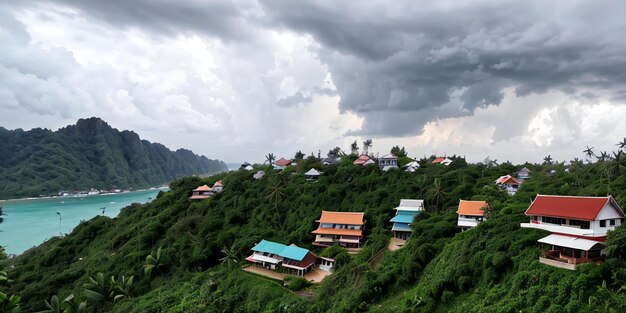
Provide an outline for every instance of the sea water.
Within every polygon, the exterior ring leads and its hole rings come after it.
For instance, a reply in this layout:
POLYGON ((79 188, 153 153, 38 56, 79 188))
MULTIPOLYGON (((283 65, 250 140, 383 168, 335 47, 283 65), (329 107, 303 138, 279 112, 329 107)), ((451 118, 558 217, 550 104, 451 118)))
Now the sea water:
POLYGON ((19 254, 32 247, 40 244, 54 236, 63 235, 72 231, 81 221, 90 219, 98 215, 104 215, 110 217, 114 217, 118 215, 122 208, 134 203, 145 203, 155 199, 160 189, 101 195, 91 195, 79 197, 65 197, 19 200, 0 201, 0 205, 3 209, 3 221, 0 225, 0 246, 3 246, 7 254, 19 254))

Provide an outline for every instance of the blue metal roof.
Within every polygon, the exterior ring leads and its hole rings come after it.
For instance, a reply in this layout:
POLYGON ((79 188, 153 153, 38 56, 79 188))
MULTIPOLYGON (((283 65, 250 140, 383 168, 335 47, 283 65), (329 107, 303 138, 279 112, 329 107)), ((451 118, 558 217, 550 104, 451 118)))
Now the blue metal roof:
POLYGON ((279 243, 269 241, 265 240, 261 240, 258 244, 253 247, 252 250, 258 252, 264 252, 269 253, 287 258, 298 261, 302 261, 309 251, 309 250, 295 246, 289 246, 279 243))
POLYGON ((283 244, 278 243, 264 240, 260 240, 262 241, 260 242, 251 249, 254 251, 261 252, 265 252, 277 255, 279 255, 281 252, 286 246, 283 244))
POLYGON ((283 249, 279 255, 283 257, 298 261, 302 261, 309 251, 306 249, 295 246, 285 246, 285 248, 283 249))
POLYGON ((411 215, 399 214, 395 216, 390 220, 392 222, 396 222, 410 224, 412 223, 415 215, 411 215))
POLYGON ((410 224, 403 223, 399 223, 397 222, 393 224, 392 231, 403 231, 410 232, 412 231, 409 225, 410 224))

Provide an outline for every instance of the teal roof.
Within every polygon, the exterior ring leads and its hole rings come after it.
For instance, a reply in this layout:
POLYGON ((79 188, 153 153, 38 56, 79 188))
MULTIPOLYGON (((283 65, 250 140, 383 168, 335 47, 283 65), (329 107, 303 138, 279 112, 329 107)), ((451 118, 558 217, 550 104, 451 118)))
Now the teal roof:
POLYGON ((289 246, 279 243, 269 241, 265 240, 261 240, 258 244, 253 247, 252 250, 258 252, 264 252, 269 253, 287 258, 298 261, 302 261, 309 251, 309 250, 295 246, 289 246))
POLYGON ((396 222, 396 223, 393 224, 392 231, 403 231, 410 232, 412 231, 409 225, 410 224, 396 222))
POLYGON ((280 256, 294 260, 299 261, 303 260, 309 251, 306 249, 295 246, 285 246, 285 248, 281 251, 280 256))
POLYGON ((281 252, 286 246, 283 244, 278 243, 264 240, 260 240, 262 241, 260 242, 251 249, 254 251, 261 252, 265 252, 277 255, 279 255, 281 252))
POLYGON ((400 214, 395 216, 389 221, 394 222, 396 222, 409 224, 413 222, 414 216, 415 215, 408 215, 400 214))

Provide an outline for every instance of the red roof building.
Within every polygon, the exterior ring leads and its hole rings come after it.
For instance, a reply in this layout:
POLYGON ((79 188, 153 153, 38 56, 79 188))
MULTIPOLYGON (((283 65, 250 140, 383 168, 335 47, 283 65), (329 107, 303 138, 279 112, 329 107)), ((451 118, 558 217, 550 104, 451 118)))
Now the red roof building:
POLYGON ((499 177, 495 182, 495 184, 501 187, 502 189, 507 191, 511 195, 515 194, 518 190, 521 184, 521 182, 517 180, 510 175, 506 175, 499 177))
POLYGON ((292 162, 292 160, 284 159, 286 158, 282 158, 278 160, 273 163, 278 166, 284 167, 290 165, 292 162))
POLYGON ((520 227, 541 229, 551 232, 552 234, 539 240, 547 249, 539 260, 543 263, 570 269, 575 269, 577 264, 603 260, 602 251, 607 233, 620 225, 626 220, 626 216, 612 196, 602 197, 559 196, 547 195, 538 195, 524 214, 530 217, 530 223, 522 223, 520 227))
POLYGON ((212 194, 212 188, 207 186, 208 185, 202 185, 192 191, 192 196, 189 198, 193 200, 202 199, 204 199, 209 198, 212 194))
POLYGON ((361 155, 352 163, 355 165, 363 165, 370 160, 369 156, 365 155, 361 155))
POLYGON ((338 212, 322 211, 322 215, 319 221, 319 227, 311 233, 317 235, 313 245, 324 246, 339 245, 348 248, 360 248, 362 244, 364 223, 364 213, 360 212, 338 212))

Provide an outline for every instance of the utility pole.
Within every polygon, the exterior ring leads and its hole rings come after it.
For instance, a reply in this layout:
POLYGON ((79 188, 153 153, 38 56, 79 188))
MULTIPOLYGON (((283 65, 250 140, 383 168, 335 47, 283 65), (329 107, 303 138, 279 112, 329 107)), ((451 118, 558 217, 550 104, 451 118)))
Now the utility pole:
POLYGON ((61 229, 61 225, 62 217, 60 212, 56 212, 56 213, 59 217, 59 233, 62 237, 61 229))

